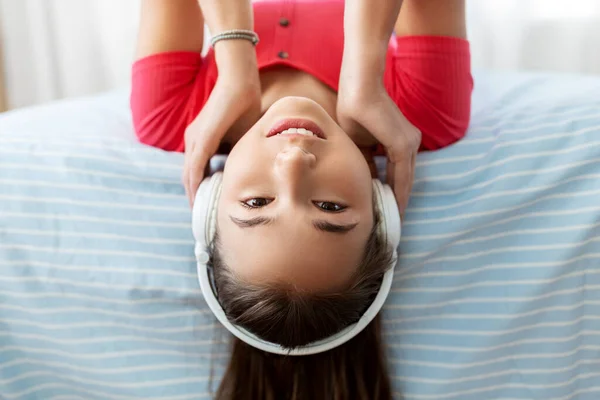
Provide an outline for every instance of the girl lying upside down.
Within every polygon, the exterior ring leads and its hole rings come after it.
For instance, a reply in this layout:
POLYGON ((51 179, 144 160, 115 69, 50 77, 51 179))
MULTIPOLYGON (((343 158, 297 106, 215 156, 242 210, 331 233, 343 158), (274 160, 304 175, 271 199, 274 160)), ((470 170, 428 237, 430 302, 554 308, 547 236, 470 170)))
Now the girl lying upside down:
POLYGON ((328 341, 362 319, 381 289, 386 275, 396 260, 380 225, 385 218, 375 197, 370 160, 375 152, 388 156, 387 178, 400 214, 408 203, 417 151, 440 149, 462 138, 468 127, 472 86, 469 46, 465 34, 465 0, 266 0, 252 3, 247 0, 143 0, 137 60, 133 67, 131 105, 136 132, 141 142, 166 150, 185 152, 184 186, 192 204, 211 157, 220 150, 229 152, 216 197, 215 235, 210 237, 206 264, 212 274, 212 294, 229 322, 250 335, 228 328, 236 335, 229 365, 218 392, 217 399, 390 399, 392 390, 386 367, 377 308, 366 324, 343 340, 328 341), (205 22, 217 41, 203 58, 205 22), (306 351, 312 343, 334 342, 317 350, 306 351), (274 350, 280 346, 294 356, 274 350))

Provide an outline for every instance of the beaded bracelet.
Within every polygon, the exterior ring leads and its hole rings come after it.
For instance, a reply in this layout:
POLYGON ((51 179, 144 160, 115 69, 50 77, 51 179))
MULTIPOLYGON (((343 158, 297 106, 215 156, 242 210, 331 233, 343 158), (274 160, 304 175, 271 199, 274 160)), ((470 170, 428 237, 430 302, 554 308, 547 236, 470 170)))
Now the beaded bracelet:
POLYGON ((249 30, 235 29, 231 30, 225 31, 216 35, 212 37, 210 43, 212 47, 218 42, 224 40, 228 40, 241 39, 250 41, 255 47, 259 43, 259 39, 258 35, 254 32, 249 30))

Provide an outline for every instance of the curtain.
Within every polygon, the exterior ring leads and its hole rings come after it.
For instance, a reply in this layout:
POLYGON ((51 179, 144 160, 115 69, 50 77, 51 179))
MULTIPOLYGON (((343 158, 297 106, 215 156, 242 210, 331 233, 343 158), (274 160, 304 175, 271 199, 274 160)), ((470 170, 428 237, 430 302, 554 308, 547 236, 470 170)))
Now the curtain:
MULTIPOLYGON (((135 44, 140 0, 0 0, 0 37, 3 43, 5 83, 9 107, 21 107, 61 98, 85 95, 126 86, 129 80, 129 71, 135 44)), ((537 70, 600 74, 600 52, 597 45, 600 41, 600 0, 467 0, 469 37, 472 43, 473 63, 474 68, 513 70, 537 70)))

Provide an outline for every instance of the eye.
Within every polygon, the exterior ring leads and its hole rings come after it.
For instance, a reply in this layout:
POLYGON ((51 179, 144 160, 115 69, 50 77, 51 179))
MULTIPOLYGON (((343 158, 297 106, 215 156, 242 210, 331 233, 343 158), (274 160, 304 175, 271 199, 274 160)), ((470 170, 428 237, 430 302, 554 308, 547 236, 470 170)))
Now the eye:
POLYGON ((320 202, 314 202, 315 205, 322 210, 326 212, 338 212, 342 211, 347 208, 347 206, 331 202, 322 202, 318 201, 320 202))
POLYGON ((241 203, 244 207, 251 208, 260 208, 265 206, 272 202, 272 199, 262 198, 252 198, 241 202, 241 203))

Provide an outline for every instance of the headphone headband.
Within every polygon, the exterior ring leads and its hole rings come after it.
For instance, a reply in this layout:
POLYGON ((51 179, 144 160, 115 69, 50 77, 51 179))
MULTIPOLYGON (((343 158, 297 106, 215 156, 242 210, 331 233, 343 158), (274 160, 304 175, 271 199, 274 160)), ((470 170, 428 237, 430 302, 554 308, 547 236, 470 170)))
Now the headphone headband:
POLYGON ((212 288, 207 264, 209 260, 208 249, 215 237, 217 206, 221 190, 222 174, 218 173, 203 181, 198 190, 193 210, 193 231, 196 241, 195 250, 199 283, 205 301, 219 322, 232 334, 247 344, 263 351, 275 354, 300 356, 321 353, 337 347, 349 341, 364 329, 375 317, 382 307, 391 289, 397 256, 397 249, 400 239, 401 223, 394 195, 390 187, 377 180, 373 180, 374 198, 377 210, 381 214, 379 232, 383 234, 389 248, 393 253, 392 261, 384 276, 379 290, 373 302, 358 321, 339 332, 322 340, 292 349, 288 349, 277 344, 263 340, 245 329, 230 322, 226 316, 212 288))

